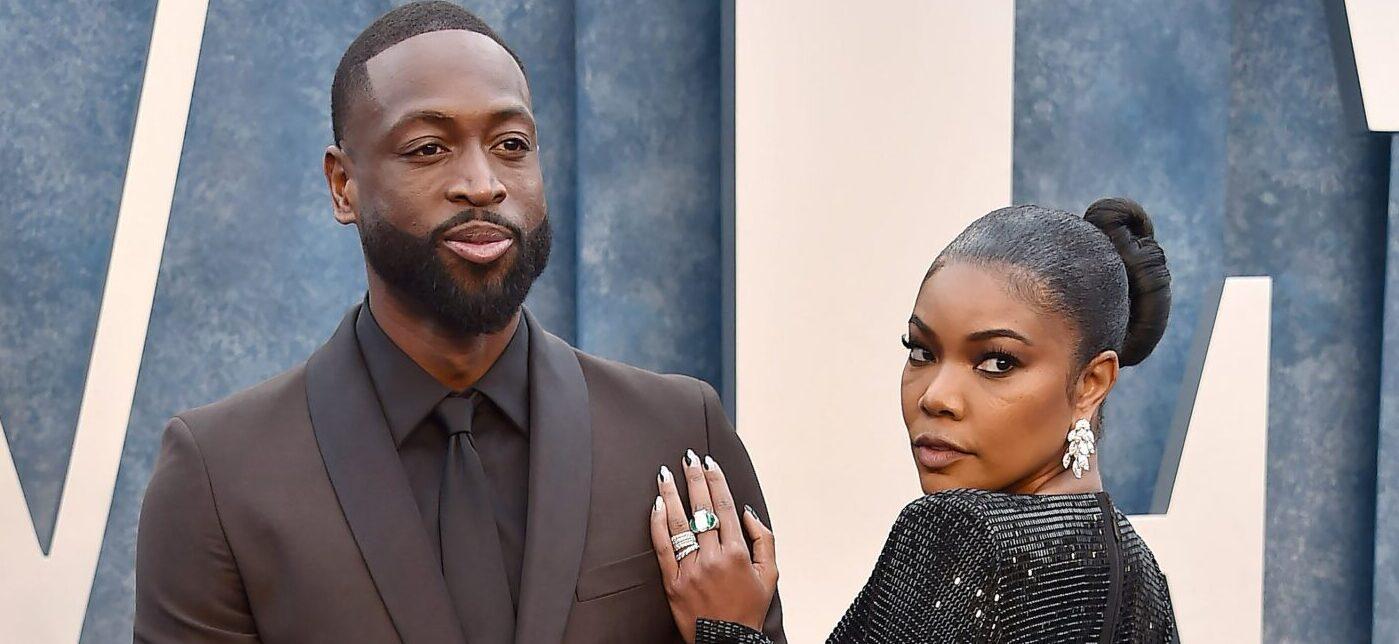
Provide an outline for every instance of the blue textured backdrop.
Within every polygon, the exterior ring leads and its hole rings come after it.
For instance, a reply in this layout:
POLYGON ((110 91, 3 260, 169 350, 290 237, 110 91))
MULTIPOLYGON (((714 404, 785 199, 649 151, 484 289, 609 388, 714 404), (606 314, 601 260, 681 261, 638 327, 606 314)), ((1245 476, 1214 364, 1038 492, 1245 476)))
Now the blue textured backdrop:
MULTIPOLYGON (((1265 642, 1359 642, 1371 639, 1373 574, 1396 574, 1374 567, 1377 433, 1387 204, 1389 187, 1389 136, 1358 131, 1347 124, 1323 0, 1018 0, 1016 18, 1015 199, 1080 209, 1095 197, 1119 193, 1137 197, 1155 217, 1177 281, 1172 325, 1158 352, 1141 368, 1126 371, 1108 416, 1107 484, 1128 511, 1146 511, 1202 296, 1227 275, 1268 274, 1274 279, 1270 380, 1267 545, 1265 555, 1265 642)), ((1391 620, 1375 641, 1399 641, 1393 619, 1399 608, 1392 589, 1388 599, 1375 598, 1374 620, 1391 620)), ((1392 531, 1398 521, 1391 512, 1381 520, 1392 531)), ((1394 543, 1380 554, 1395 558, 1394 543)))
MULTIPOLYGON (((1374 570, 1374 637, 1376 641, 1399 641, 1399 531, 1394 530, 1395 516, 1399 514, 1399 323, 1385 325, 1383 333, 1380 426, 1377 462, 1377 521, 1374 570)), ((1399 135, 1391 142, 1388 219, 1384 316, 1386 320, 1399 320, 1399 233, 1399 180, 1399 135)))
MULTIPOLYGON (((364 281, 356 235, 331 220, 319 161, 329 137, 328 84, 343 48, 376 16, 399 2, 337 2, 335 12, 314 0, 215 0, 210 4, 185 143, 147 343, 111 515, 84 630, 84 642, 110 642, 130 638, 135 523, 165 417, 178 410, 214 400, 300 362, 327 337, 346 307, 359 299, 364 281)), ((583 0, 493 1, 470 4, 516 48, 529 71, 555 235, 555 254, 528 302, 546 327, 593 352, 659 370, 685 372, 720 384, 719 205, 720 16, 718 2, 583 0)), ((33 442, 13 441, 21 465, 41 458, 45 468, 20 470, 32 488, 54 491, 30 501, 36 515, 53 517, 88 352, 79 345, 62 373, 68 386, 34 396, 39 401, 70 399, 70 414, 37 427, 3 407, 7 432, 33 442)), ((113 179, 103 231, 90 235, 106 245, 87 254, 97 276, 76 296, 91 313, 71 337, 90 343, 142 62, 139 58, 125 76, 131 106, 119 120, 127 130, 109 143, 113 179)), ((30 301, 0 306, 0 314, 29 321, 54 288, 74 288, 59 282, 31 289, 30 301)), ((0 266, 27 279, 40 265, 30 258, 6 255, 0 266)), ((144 53, 151 17, 149 6, 144 17, 127 18, 146 30, 129 45, 136 54, 144 53)), ((77 324, 67 308, 50 304, 43 320, 77 324)), ((35 172, 68 167, 56 154, 35 172)), ((96 43, 83 60, 103 60, 102 43, 96 43)), ((7 360, 0 377, 26 377, 7 360)), ((46 83, 36 62, 25 79, 46 83)), ((0 379, 8 396, 27 398, 0 379)), ((6 117, 25 114, 0 105, 6 117)), ((37 146, 49 133, 32 133, 37 146)), ((50 216, 58 228, 74 225, 50 216)), ((16 117, 17 129, 34 128, 16 117)), ((53 414, 36 403, 37 415, 53 414)))
MULTIPOLYGON (((1015 199, 1075 209, 1107 193, 1136 196, 1155 215, 1176 276, 1177 302, 1170 331, 1152 360, 1126 373, 1109 414, 1107 484, 1127 510, 1146 511, 1203 297, 1226 275, 1267 273, 1275 277, 1265 629, 1267 641, 1399 641, 1399 495, 1399 359, 1399 335, 1384 332, 1384 307, 1399 317, 1399 286, 1384 288, 1399 279, 1399 236, 1386 238, 1388 220, 1399 224, 1399 143, 1346 127, 1323 0, 1018 0, 1015 48, 1015 199)), ((130 639, 135 521, 164 419, 179 409, 207 402, 293 365, 321 343, 364 286, 356 235, 332 222, 319 163, 328 134, 328 82, 343 47, 391 2, 289 0, 212 0, 155 303, 114 501, 84 630, 86 643, 130 639)), ((722 380, 722 2, 674 0, 490 0, 470 4, 518 49, 530 72, 556 239, 555 257, 529 302, 548 327, 588 350, 656 369, 722 380)), ((41 542, 48 543, 69 452, 107 263, 155 2, 127 0, 102 6, 0 0, 0 87, 0 192, 0 413, 41 542)))
MULTIPOLYGON (((1343 113, 1322 2, 1250 0, 1236 2, 1229 154, 1229 191, 1226 203, 1229 270, 1238 273, 1266 273, 1274 276, 1267 526, 1265 593, 1265 638, 1274 641, 1365 641, 1371 633, 1376 441, 1389 153, 1387 137, 1350 130, 1343 113)), ((1396 517, 1385 519, 1393 529, 1396 517)))
POLYGON ((1155 218, 1173 277, 1173 305, 1167 333, 1149 361, 1124 371, 1106 415, 1104 481, 1126 512, 1147 512, 1201 304, 1224 274, 1223 246, 1226 145, 1230 75, 1230 13, 1228 3, 1203 1, 1159 2, 1150 0, 1098 1, 1020 0, 1016 16, 1013 197, 1016 202, 1035 202, 1080 213, 1096 198, 1123 194, 1140 201, 1155 218))
POLYGON ((0 329, 0 414, 41 544, 49 543, 76 425, 122 187, 156 1, 131 0, 94 10, 82 2, 0 2, 0 49, 6 53, 0 77, 0 185, 0 329))

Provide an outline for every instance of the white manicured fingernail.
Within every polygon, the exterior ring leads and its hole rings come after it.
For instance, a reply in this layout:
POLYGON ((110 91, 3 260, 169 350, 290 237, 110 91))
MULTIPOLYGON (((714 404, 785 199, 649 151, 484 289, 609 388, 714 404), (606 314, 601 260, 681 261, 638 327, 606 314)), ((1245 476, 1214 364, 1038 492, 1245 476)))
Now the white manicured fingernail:
POLYGON ((707 455, 704 459, 706 470, 714 470, 718 469, 718 465, 716 461, 711 457, 707 455))
POLYGON ((687 449, 685 459, 686 464, 693 467, 699 463, 699 458, 697 454, 691 449, 687 449))
POLYGON ((672 481, 673 477, 670 471, 667 467, 663 465, 660 469, 659 477, 661 482, 668 483, 672 481))
POLYGON ((657 496, 653 508, 653 512, 661 512, 664 508, 664 502, 662 496, 657 496))

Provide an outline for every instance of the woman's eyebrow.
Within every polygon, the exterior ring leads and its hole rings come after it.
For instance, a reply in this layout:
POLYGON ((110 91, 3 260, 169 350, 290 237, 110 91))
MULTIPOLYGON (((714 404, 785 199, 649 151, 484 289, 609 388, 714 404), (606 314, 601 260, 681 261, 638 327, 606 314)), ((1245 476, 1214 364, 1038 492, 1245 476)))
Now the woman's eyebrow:
POLYGON ((967 340, 972 342, 1004 337, 1017 340, 1032 347, 1034 343, 1023 335, 1013 330, 1001 328, 978 331, 967 335, 967 340))
POLYGON ((908 322, 925 333, 932 333, 931 329, 915 314, 912 314, 908 322))

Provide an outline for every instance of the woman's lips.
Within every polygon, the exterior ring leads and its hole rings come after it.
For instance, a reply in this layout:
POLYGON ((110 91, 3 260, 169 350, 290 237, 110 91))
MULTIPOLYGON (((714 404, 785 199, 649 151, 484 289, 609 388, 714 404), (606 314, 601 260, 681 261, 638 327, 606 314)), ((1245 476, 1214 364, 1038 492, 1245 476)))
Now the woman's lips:
POLYGON ((927 446, 915 446, 915 456, 920 465, 931 470, 940 470, 969 455, 968 453, 949 449, 943 449, 927 446))
POLYGON ((498 259, 506 253, 513 244, 513 239, 509 237, 494 239, 445 240, 445 245, 452 251, 468 261, 479 264, 488 264, 498 259))
POLYGON ((948 440, 936 437, 932 433, 919 435, 913 442, 913 447, 916 460, 925 468, 932 470, 940 470, 963 458, 972 455, 948 440))

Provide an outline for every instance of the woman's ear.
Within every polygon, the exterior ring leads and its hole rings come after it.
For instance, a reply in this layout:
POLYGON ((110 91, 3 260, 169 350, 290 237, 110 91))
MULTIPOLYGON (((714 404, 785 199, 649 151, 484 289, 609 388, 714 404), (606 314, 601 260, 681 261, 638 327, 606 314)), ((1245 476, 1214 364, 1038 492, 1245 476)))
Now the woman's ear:
POLYGON ((1116 351, 1105 351, 1092 358, 1082 371, 1073 393, 1073 402, 1076 417, 1093 421, 1108 394, 1114 385, 1119 373, 1119 359, 1116 351))
POLYGON ((339 223, 349 225, 357 222, 357 214, 355 203, 357 196, 355 182, 350 176, 350 160, 344 149, 332 144, 326 148, 324 159, 324 171, 332 200, 334 216, 339 223))

